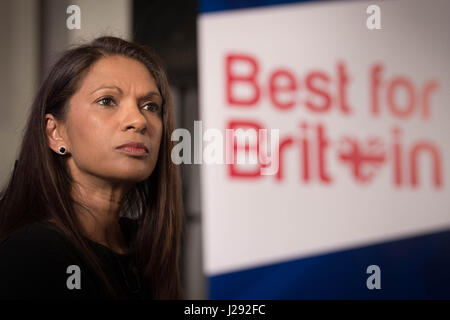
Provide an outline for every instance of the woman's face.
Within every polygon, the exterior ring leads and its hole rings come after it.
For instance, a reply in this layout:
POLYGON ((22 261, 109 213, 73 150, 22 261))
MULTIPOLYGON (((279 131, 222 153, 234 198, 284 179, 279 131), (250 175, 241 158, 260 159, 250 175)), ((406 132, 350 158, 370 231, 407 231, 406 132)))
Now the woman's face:
POLYGON ((153 78, 145 66, 141 63, 133 59, 121 56, 109 56, 101 59, 94 64, 81 82, 78 89, 69 101, 69 110, 64 124, 65 130, 64 140, 71 155, 67 161, 72 175, 89 174, 99 178, 117 182, 136 182, 141 181, 149 177, 154 169, 157 161, 163 128, 162 117, 162 98, 153 78), (133 149, 117 149, 122 145, 130 142, 143 144, 148 152, 133 153, 133 149))

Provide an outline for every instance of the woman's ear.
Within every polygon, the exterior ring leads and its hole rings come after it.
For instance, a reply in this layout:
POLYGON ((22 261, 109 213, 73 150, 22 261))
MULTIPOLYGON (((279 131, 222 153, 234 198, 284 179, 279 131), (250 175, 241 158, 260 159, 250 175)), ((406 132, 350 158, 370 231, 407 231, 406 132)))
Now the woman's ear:
POLYGON ((70 150, 70 146, 68 145, 68 141, 65 140, 66 134, 65 127, 60 121, 56 120, 52 114, 46 114, 45 116, 46 130, 46 134, 49 147, 56 153, 60 154, 60 147, 65 147, 65 153, 70 150))

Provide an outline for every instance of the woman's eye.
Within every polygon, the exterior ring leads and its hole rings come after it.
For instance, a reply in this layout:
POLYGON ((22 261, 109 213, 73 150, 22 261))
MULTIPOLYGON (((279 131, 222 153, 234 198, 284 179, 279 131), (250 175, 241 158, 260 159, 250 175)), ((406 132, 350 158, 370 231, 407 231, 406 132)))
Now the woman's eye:
POLYGON ((158 112, 159 110, 160 109, 158 104, 154 103, 148 103, 143 106, 143 107, 145 110, 158 112))
POLYGON ((109 106, 110 106, 115 103, 114 99, 110 97, 104 97, 102 98, 97 101, 100 105, 109 106))

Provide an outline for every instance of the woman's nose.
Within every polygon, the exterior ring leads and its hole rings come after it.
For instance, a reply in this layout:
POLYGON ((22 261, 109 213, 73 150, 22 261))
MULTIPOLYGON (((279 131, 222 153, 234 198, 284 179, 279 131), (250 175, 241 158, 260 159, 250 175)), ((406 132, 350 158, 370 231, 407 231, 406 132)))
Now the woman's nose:
POLYGON ((121 127, 123 131, 132 130, 139 132, 144 132, 147 127, 147 120, 141 111, 136 103, 127 103, 122 110, 124 110, 121 127))

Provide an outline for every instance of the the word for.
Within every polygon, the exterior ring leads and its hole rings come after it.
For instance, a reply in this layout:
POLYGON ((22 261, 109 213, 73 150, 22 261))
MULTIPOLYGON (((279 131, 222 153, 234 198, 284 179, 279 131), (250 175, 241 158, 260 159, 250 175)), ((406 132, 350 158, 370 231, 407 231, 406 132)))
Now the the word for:
POLYGON ((367 7, 366 12, 368 14, 372 14, 367 18, 366 25, 369 30, 377 29, 381 29, 381 10, 379 6, 377 5, 371 5, 367 7))
POLYGON ((68 5, 66 12, 68 14, 72 14, 67 18, 66 22, 66 25, 69 30, 77 29, 81 29, 81 10, 79 6, 75 5, 70 5, 69 7, 68 5))
POLYGON ((366 282, 366 285, 369 290, 377 289, 381 289, 381 270, 379 266, 377 265, 371 265, 367 267, 366 272, 367 274, 371 274, 368 278, 366 282))
POLYGON ((399 119, 406 119, 410 118, 415 114, 419 113, 422 119, 429 119, 431 106, 431 93, 437 90, 439 86, 437 81, 433 80, 429 80, 424 83, 422 87, 417 88, 409 78, 404 76, 397 76, 383 80, 381 74, 384 68, 382 64, 376 63, 370 69, 370 96, 371 100, 370 109, 373 116, 379 116, 381 107, 380 106, 385 102, 391 115, 399 119), (403 92, 406 97, 406 104, 400 105, 396 100, 396 95, 403 92), (381 100, 379 96, 386 96, 386 101, 381 100), (383 87, 386 92, 381 92, 383 87))
POLYGON ((77 265, 71 265, 67 267, 66 272, 68 274, 72 274, 67 278, 66 285, 69 290, 77 289, 81 289, 81 271, 79 266, 77 265))

